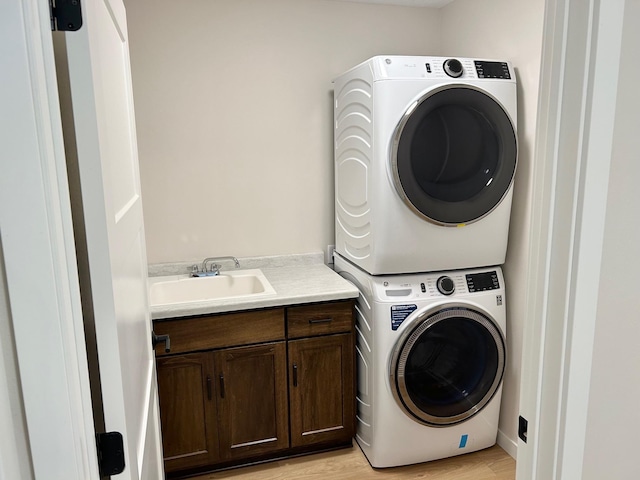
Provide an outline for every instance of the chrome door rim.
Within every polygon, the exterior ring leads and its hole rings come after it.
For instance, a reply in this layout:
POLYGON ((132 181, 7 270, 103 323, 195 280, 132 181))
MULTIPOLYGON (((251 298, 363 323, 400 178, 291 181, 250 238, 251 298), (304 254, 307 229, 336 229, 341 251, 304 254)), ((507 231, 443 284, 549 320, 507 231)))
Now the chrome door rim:
POLYGON ((404 204, 417 215, 427 221, 438 226, 451 227, 457 227, 462 223, 456 222, 444 222, 433 218, 427 215, 418 208, 409 198, 402 185, 398 168, 398 151, 401 137, 408 121, 421 104, 430 98, 439 93, 447 90, 463 88, 476 91, 486 96, 497 104, 502 110, 511 124, 513 130, 515 143, 515 166, 509 184, 497 202, 487 211, 483 214, 472 219, 464 222, 465 226, 481 220, 492 213, 504 200, 513 186, 518 162, 517 156, 518 148, 518 139, 513 120, 509 114, 495 97, 486 91, 472 85, 460 84, 450 84, 433 89, 426 93, 415 102, 410 105, 404 113, 393 133, 389 154, 391 180, 398 195, 404 204))
POLYGON ((405 413, 411 417, 431 426, 444 427, 462 422, 472 417, 481 411, 492 399, 500 387, 504 375, 506 356, 506 349, 505 340, 499 328, 491 317, 486 313, 465 304, 448 304, 433 310, 429 310, 420 314, 416 320, 417 326, 406 329, 395 344, 391 361, 389 367, 389 377, 391 389, 395 400, 405 413), (412 401, 406 386, 404 374, 407 358, 413 346, 419 337, 430 328, 439 323, 455 317, 462 317, 476 322, 485 328, 491 335, 498 351, 498 362, 495 375, 492 384, 480 401, 466 411, 456 415, 444 417, 431 415, 423 411, 412 401))

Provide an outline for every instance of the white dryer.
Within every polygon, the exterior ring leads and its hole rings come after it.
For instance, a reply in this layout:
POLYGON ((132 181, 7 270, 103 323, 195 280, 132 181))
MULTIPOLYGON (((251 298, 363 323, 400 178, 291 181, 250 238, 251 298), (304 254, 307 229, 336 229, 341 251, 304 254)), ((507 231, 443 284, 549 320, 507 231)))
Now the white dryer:
POLYGON ((336 79, 334 87, 334 111, 336 251, 371 274, 410 273, 503 264, 505 260, 517 150, 516 123, 517 113, 515 72, 508 62, 463 58, 391 56, 377 56, 355 67, 336 79))
POLYGON ((480 450, 496 444, 506 351, 506 310, 504 281, 500 267, 423 274, 372 276, 336 254, 335 271, 359 287, 360 295, 356 305, 357 407, 357 441, 373 467, 391 467, 423 462, 480 450))

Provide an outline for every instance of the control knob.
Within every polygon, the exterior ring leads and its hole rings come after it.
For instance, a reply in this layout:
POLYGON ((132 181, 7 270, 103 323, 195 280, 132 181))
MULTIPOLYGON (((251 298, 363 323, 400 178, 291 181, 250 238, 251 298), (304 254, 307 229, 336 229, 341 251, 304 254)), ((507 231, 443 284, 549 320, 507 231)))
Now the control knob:
POLYGON ((456 59, 448 59, 444 62, 443 66, 445 73, 451 77, 456 78, 460 77, 463 72, 463 67, 460 61, 456 59))
POLYGON ((455 286, 453 281, 450 277, 446 276, 442 276, 437 279, 436 285, 439 292, 444 295, 449 295, 453 294, 455 290, 455 286))

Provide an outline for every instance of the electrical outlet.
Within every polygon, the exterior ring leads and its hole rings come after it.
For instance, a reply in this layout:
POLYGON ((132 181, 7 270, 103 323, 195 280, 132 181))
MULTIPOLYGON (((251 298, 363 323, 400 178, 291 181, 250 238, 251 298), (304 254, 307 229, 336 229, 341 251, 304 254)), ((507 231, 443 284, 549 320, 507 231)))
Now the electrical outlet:
POLYGON ((335 248, 335 245, 328 245, 326 249, 325 256, 325 264, 330 265, 332 265, 334 262, 333 256, 335 248))

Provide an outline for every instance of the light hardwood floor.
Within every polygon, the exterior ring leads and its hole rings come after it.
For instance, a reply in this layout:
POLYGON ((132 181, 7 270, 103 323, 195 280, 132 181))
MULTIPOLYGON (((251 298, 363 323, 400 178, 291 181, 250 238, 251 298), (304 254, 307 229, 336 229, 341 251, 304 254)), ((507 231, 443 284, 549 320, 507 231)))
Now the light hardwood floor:
POLYGON ((364 479, 389 480, 412 479, 455 480, 515 480, 516 462, 498 445, 482 451, 441 460, 410 466, 381 469, 372 469, 355 441, 352 448, 300 457, 193 477, 191 480, 215 480, 222 479, 245 480, 331 480, 364 479))

